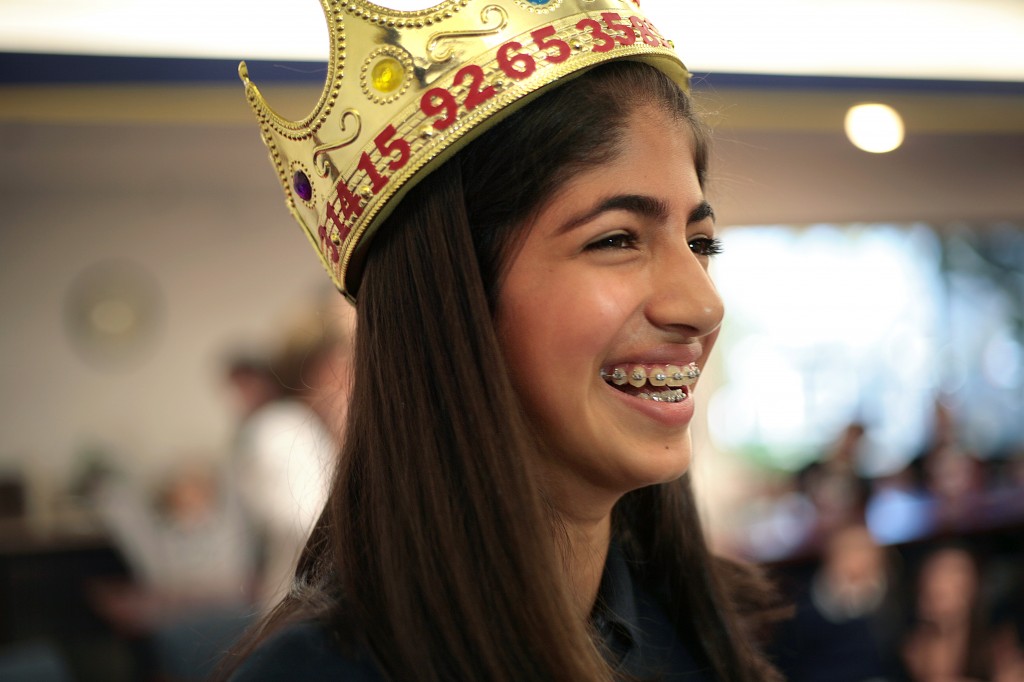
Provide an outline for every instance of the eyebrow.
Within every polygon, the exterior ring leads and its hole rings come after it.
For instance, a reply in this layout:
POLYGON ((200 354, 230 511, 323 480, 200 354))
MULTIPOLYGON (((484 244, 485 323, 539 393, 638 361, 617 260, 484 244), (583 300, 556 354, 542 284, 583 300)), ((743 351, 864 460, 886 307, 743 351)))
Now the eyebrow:
MULTIPOLYGON (((665 220, 669 213, 668 205, 662 200, 645 195, 631 194, 612 196, 600 202, 590 210, 568 220, 557 230, 558 234, 566 233, 594 219, 601 214, 608 211, 622 210, 655 220, 665 220)), ((715 219, 714 210, 705 199, 688 215, 687 224, 696 223, 708 218, 715 219)))
POLYGON ((714 210, 710 204, 705 199, 690 213, 687 224, 693 224, 709 218, 715 223, 716 218, 714 210))

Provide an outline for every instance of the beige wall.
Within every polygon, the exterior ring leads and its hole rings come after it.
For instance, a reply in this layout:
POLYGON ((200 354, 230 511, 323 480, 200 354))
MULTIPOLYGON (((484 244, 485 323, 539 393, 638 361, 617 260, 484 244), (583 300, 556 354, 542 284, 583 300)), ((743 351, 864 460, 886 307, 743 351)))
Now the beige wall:
POLYGON ((329 287, 318 262, 278 197, 274 177, 252 129, 130 125, 119 126, 7 124, 0 127, 3 160, 0 290, 0 466, 16 467, 24 464, 63 478, 77 450, 93 442, 111 447, 130 469, 158 469, 186 456, 213 456, 223 449, 231 432, 232 414, 218 364, 230 347, 273 343, 295 309, 308 304, 317 292, 329 287), (76 353, 64 329, 63 311, 73 279, 86 267, 113 258, 130 259, 152 273, 163 293, 162 322, 147 355, 125 366, 95 366, 76 353))

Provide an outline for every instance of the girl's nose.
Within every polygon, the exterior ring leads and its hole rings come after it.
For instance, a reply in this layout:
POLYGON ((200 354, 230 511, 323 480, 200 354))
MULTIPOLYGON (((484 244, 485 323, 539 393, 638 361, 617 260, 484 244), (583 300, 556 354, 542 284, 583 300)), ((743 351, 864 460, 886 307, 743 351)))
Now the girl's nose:
POLYGON ((718 329, 724 316, 724 304, 706 268, 706 262, 691 251, 687 243, 683 249, 672 249, 659 255, 652 273, 652 293, 647 304, 647 315, 652 324, 661 328, 671 329, 692 338, 707 336, 718 329))

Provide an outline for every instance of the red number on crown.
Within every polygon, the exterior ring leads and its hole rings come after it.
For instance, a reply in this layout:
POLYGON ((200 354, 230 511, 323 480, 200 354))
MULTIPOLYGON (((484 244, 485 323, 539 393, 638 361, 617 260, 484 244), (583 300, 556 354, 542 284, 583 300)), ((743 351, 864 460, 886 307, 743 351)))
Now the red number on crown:
MULTIPOLYGON (((438 130, 445 130, 456 122, 461 106, 470 111, 497 95, 495 87, 486 85, 486 75, 479 65, 467 65, 456 73, 453 86, 457 88, 468 81, 466 96, 461 104, 450 89, 435 87, 424 93, 419 104, 422 112, 428 116, 438 116, 431 125, 438 130)), ((591 48, 593 52, 602 53, 611 51, 618 45, 629 46, 637 43, 638 37, 649 46, 667 46, 668 44, 653 25, 645 19, 635 16, 625 19, 616 12, 602 12, 600 22, 592 18, 584 18, 575 25, 578 30, 588 32, 592 41, 591 48)), ((515 80, 523 80, 532 76, 538 68, 537 56, 521 51, 525 48, 519 41, 509 41, 498 48, 496 58, 498 67, 508 77, 515 80)), ((556 64, 568 61, 573 51, 568 43, 557 36, 557 29, 552 25, 548 25, 531 32, 531 36, 542 57, 548 62, 556 64)), ((401 139, 391 142, 394 132, 392 128, 390 135, 377 145, 383 156, 389 156, 397 152, 400 156, 389 164, 390 169, 396 170, 406 163, 409 153, 408 143, 401 139)))
POLYGON ((451 126, 456 120, 458 111, 458 104, 451 92, 446 89, 438 87, 426 91, 421 99, 421 110, 428 116, 444 114, 441 118, 434 121, 432 125, 438 130, 444 130, 451 126))
POLYGON ((532 56, 515 52, 523 48, 522 44, 514 40, 501 46, 498 51, 497 58, 498 65, 507 76, 516 80, 520 80, 530 77, 536 70, 536 61, 532 56))
POLYGON ((371 183, 371 189, 374 195, 378 194, 388 182, 389 178, 381 174, 376 167, 369 155, 364 152, 361 156, 357 169, 364 172, 371 183))
POLYGON ((615 39, 604 31, 604 29, 598 21, 590 18, 585 18, 578 22, 576 26, 579 30, 591 29, 590 34, 593 40, 592 51, 601 53, 610 51, 615 47, 616 43, 615 39))
POLYGON ((456 86, 460 85, 468 78, 470 82, 468 92, 464 102, 466 109, 471 111, 479 105, 482 104, 496 95, 496 91, 493 86, 481 87, 486 78, 482 68, 477 65, 468 65, 462 69, 456 74, 454 82, 456 86))
MULTIPOLYGON (((327 229, 325 225, 321 224, 318 228, 318 232, 323 250, 330 258, 332 262, 337 263, 340 259, 340 254, 338 249, 329 238, 327 229)), ((327 207, 331 207, 329 203, 327 207)))
POLYGON ((548 25, 532 32, 531 34, 537 47, 543 50, 547 50, 546 55, 547 62, 556 63, 561 63, 567 60, 571 54, 569 44, 559 38, 553 38, 556 34, 556 30, 554 26, 548 25))
POLYGON ((605 25, 609 31, 617 31, 622 34, 615 37, 615 41, 624 46, 633 45, 636 41, 636 35, 629 23, 622 23, 622 18, 618 13, 610 12, 605 12, 601 14, 605 25))
POLYGON ((641 38, 645 44, 656 47, 662 45, 662 41, 648 21, 632 15, 630 18, 631 25, 639 32, 641 38))
POLYGON ((399 138, 395 139, 397 132, 393 124, 389 124, 375 137, 374 142, 377 149, 384 159, 397 153, 398 157, 389 162, 388 167, 391 170, 398 170, 405 166, 409 160, 411 153, 411 149, 409 143, 403 138, 399 138))

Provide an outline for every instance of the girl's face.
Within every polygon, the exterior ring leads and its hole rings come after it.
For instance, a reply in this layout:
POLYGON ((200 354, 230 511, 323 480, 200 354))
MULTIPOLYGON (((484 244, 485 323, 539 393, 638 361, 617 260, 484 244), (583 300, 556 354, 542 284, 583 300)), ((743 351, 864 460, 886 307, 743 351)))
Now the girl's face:
POLYGON ((512 380, 547 447, 540 460, 548 492, 557 500, 606 505, 632 489, 674 479, 685 473, 692 455, 689 428, 694 413, 693 386, 687 369, 702 368, 715 341, 723 314, 723 305, 707 272, 709 258, 716 250, 713 215, 704 198, 695 169, 692 133, 687 124, 650 105, 636 109, 621 132, 621 152, 614 161, 576 175, 540 210, 505 273, 497 304, 497 324, 512 380))

